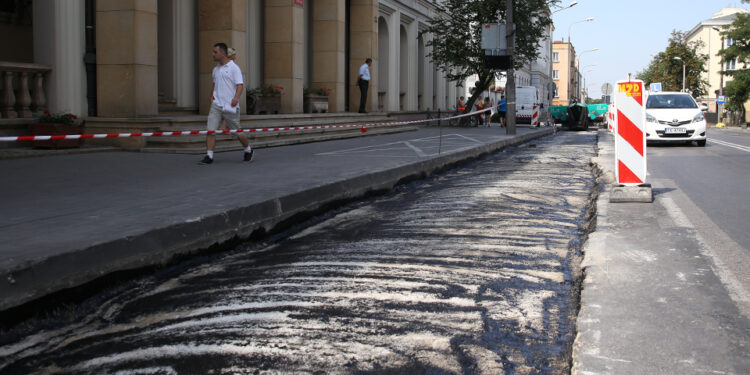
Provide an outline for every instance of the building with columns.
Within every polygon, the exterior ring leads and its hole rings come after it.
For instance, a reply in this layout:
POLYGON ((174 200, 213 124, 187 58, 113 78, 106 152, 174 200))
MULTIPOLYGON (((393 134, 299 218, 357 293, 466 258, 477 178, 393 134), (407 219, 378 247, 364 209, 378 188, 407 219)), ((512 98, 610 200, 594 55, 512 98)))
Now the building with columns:
POLYGON ((34 112, 44 109, 69 112, 83 117, 137 119, 158 117, 178 112, 184 114, 207 114, 210 98, 213 44, 221 41, 237 49, 236 63, 242 68, 247 89, 269 84, 283 87, 281 112, 286 114, 302 113, 304 87, 330 89, 329 112, 357 111, 360 93, 356 83, 359 68, 367 58, 373 58, 372 77, 368 98, 368 111, 383 112, 446 110, 454 105, 458 93, 456 82, 449 82, 428 57, 430 35, 423 32, 436 11, 434 1, 422 0, 19 0, 5 2, 0 7, 0 31, 13 37, 0 40, 0 74, 2 78, 0 97, 0 133, 29 119, 34 112))

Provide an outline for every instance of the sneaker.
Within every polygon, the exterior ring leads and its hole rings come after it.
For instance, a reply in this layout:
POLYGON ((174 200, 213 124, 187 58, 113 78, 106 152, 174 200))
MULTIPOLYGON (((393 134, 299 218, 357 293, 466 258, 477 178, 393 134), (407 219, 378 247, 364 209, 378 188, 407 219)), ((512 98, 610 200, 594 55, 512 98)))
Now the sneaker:
POLYGON ((254 149, 249 152, 244 152, 243 159, 244 162, 251 162, 253 159, 254 153, 254 149))
POLYGON ((213 163, 213 159, 211 158, 207 155, 205 155, 203 159, 198 163, 204 165, 205 165, 213 163))

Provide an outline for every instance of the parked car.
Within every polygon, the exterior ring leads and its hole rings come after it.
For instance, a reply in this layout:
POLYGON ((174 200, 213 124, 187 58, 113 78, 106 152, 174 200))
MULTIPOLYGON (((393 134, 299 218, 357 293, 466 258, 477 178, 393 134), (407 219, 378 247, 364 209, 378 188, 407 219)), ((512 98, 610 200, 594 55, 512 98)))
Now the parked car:
POLYGON ((698 146, 704 147, 707 139, 705 117, 701 109, 690 94, 678 92, 659 92, 649 94, 646 105, 646 139, 650 142, 684 142, 691 143, 695 141, 698 146))

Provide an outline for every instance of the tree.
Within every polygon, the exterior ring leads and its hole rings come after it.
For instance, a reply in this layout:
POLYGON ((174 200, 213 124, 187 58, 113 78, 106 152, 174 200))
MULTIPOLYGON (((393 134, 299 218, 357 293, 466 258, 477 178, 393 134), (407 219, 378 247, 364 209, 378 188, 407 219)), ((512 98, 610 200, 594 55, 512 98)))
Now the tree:
POLYGON ((702 76, 707 70, 708 55, 698 53, 698 49, 702 47, 702 42, 687 42, 686 33, 674 30, 671 35, 668 45, 664 51, 657 54, 646 69, 636 74, 636 78, 643 80, 646 85, 657 82, 661 82, 664 91, 681 91, 682 87, 683 67, 685 61, 685 75, 686 79, 685 88, 695 97, 705 96, 707 92, 706 88, 708 83, 702 76), (675 59, 678 56, 681 60, 675 59))
MULTIPOLYGON (((446 0, 438 5, 439 15, 430 20, 430 26, 424 31, 432 35, 432 40, 426 44, 433 49, 429 56, 449 80, 464 81, 470 76, 476 74, 479 78, 476 88, 467 102, 466 111, 470 110, 481 93, 489 88, 493 80, 500 72, 487 67, 484 62, 484 52, 481 48, 481 35, 482 25, 488 23, 497 23, 499 18, 505 18, 505 0, 446 0)), ((514 0, 513 11, 516 30, 515 35, 514 67, 519 68, 539 57, 539 43, 552 23, 549 11, 551 5, 555 4, 560 0, 514 0)))
POLYGON ((721 58, 722 65, 729 61, 737 61, 736 67, 741 64, 743 66, 735 70, 730 70, 722 71, 722 74, 732 77, 731 81, 727 82, 724 92, 727 96, 727 101, 726 106, 727 110, 742 113, 740 118, 744 122, 746 118, 746 112, 744 104, 750 99, 750 70, 746 67, 750 60, 750 15, 740 13, 729 27, 725 27, 721 34, 725 40, 732 40, 732 44, 726 48, 723 48, 718 54, 721 58))

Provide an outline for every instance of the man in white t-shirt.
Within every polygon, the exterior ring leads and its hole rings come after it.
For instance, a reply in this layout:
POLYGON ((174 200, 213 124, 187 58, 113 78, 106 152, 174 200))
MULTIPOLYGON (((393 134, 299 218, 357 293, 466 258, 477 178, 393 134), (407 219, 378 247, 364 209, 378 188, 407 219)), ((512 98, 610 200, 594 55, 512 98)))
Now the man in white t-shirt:
MULTIPOLYGON (((218 130, 223 120, 229 129, 240 129, 240 108, 239 101, 244 87, 244 83, 241 70, 228 56, 228 46, 224 43, 216 43, 213 48, 213 60, 219 63, 213 70, 213 80, 210 112, 208 116, 207 130, 218 130)), ((211 164, 213 160, 216 136, 210 133, 207 137, 207 155, 201 160, 199 164, 211 164)), ((244 148, 243 161, 248 162, 253 160, 253 151, 244 133, 239 133, 238 137, 244 148)))
POLYGON ((371 79, 370 72, 370 67, 372 63, 372 58, 367 58, 364 64, 360 67, 359 71, 358 80, 358 85, 360 88, 361 94, 359 110, 359 113, 366 113, 366 106, 367 94, 369 83, 371 79))

